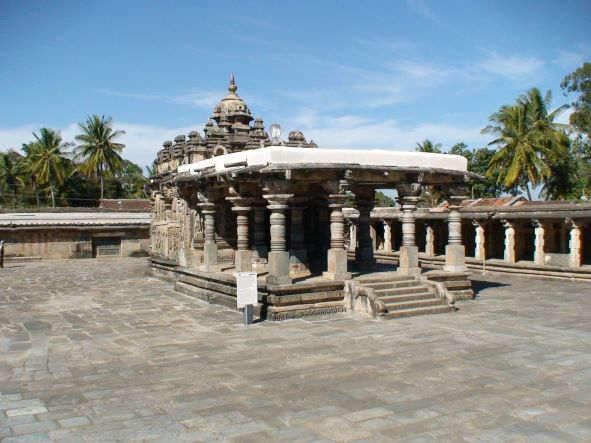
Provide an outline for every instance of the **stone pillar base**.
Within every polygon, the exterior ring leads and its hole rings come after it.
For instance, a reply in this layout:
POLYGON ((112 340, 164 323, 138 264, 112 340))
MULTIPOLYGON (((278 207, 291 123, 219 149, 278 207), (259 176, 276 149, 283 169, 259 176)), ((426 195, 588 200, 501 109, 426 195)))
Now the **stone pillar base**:
POLYGON ((291 284, 292 281, 289 275, 289 253, 284 251, 271 251, 268 255, 268 265, 269 273, 266 280, 267 284, 278 285, 291 284))
POLYGON ((248 272, 252 271, 252 252, 249 250, 239 250, 235 252, 235 268, 237 272, 248 272))
POLYGON ((402 275, 421 275, 421 268, 419 267, 418 254, 418 247, 414 246, 401 246, 399 253, 399 266, 396 272, 402 275))
POLYGON ((203 262, 199 269, 205 272, 216 272, 221 270, 221 266, 218 262, 218 249, 217 244, 205 244, 203 251, 203 262))
POLYGON ((466 268, 465 255, 465 249, 464 245, 447 245, 445 254, 446 258, 446 263, 444 267, 443 266, 444 271, 455 272, 464 272, 468 269, 466 268))
POLYGON ((351 278, 351 274, 347 270, 347 251, 343 249, 329 249, 327 256, 327 272, 323 272, 323 277, 333 280, 347 280, 351 278))

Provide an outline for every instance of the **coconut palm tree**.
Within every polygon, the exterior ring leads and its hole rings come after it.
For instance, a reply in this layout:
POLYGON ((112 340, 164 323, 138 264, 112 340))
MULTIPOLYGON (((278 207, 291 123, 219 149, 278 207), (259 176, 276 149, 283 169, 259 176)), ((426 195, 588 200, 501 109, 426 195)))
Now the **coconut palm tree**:
POLYGON ((27 144, 25 148, 28 156, 28 171, 35 175, 37 183, 48 185, 50 190, 52 206, 56 207, 55 194, 57 187, 64 183, 67 173, 67 166, 65 149, 70 146, 68 143, 64 143, 59 133, 49 128, 41 128, 39 135, 33 133, 35 140, 31 143, 27 144))
POLYGON ((431 140, 427 139, 426 139, 421 143, 417 143, 417 146, 416 151, 420 152, 433 153, 442 153, 441 149, 442 145, 443 144, 439 143, 434 144, 431 140))
POLYGON ((543 182, 552 174, 549 162, 553 152, 560 149, 568 138, 561 136, 562 126, 553 121, 567 107, 563 106, 552 112, 548 112, 552 96, 549 90, 543 98, 538 88, 532 88, 525 94, 518 98, 517 102, 512 106, 504 105, 488 119, 493 123, 482 129, 482 134, 489 134, 497 137, 487 145, 497 145, 499 149, 491 160, 487 172, 488 177, 498 173, 499 180, 507 187, 521 186, 525 191, 530 201, 531 195, 530 185, 534 187, 543 182))
POLYGON ((32 186, 34 190, 36 199, 37 207, 40 207, 39 185, 39 181, 36 172, 33 167, 33 159, 35 155, 35 150, 39 148, 35 142, 31 142, 23 145, 21 150, 26 154, 22 159, 22 165, 26 172, 26 180, 27 184, 32 186))
POLYGON ((102 199, 104 195, 104 176, 108 173, 114 173, 121 169, 123 161, 120 155, 125 145, 115 142, 115 139, 125 133, 125 131, 112 129, 112 117, 100 117, 97 115, 91 115, 87 119, 85 124, 79 123, 79 127, 82 133, 74 138, 80 143, 76 149, 76 157, 82 161, 76 169, 88 176, 96 176, 100 181, 100 198, 102 199))
MULTIPOLYGON (((438 187, 434 186, 424 186, 420 198, 422 203, 420 204, 425 204, 426 206, 433 207, 440 203, 444 196, 444 195, 438 187)), ((441 149, 442 145, 441 143, 433 143, 430 139, 426 139, 421 143, 417 143, 416 152, 435 153, 442 153, 441 149)))
POLYGON ((23 175, 22 156, 15 151, 9 151, 7 152, 0 152, 0 189, 8 191, 12 196, 12 204, 16 206, 16 195, 17 189, 24 185, 23 175))

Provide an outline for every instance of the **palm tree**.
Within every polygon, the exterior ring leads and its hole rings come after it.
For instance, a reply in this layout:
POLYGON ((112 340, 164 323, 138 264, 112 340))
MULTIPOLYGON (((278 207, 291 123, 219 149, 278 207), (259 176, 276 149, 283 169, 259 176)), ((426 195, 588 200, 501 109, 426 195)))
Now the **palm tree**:
POLYGON ((33 167, 33 159, 35 155, 35 151, 38 145, 34 142, 32 142, 27 144, 23 144, 21 149, 25 154, 22 160, 23 167, 27 173, 27 183, 33 186, 37 203, 37 207, 40 207, 39 184, 36 172, 33 167))
POLYGON ((24 185, 24 182, 22 177, 23 173, 22 163, 21 162, 22 156, 15 151, 9 151, 5 153, 0 152, 0 183, 1 189, 7 189, 12 195, 12 203, 16 208, 16 192, 18 188, 24 185))
MULTIPOLYGON (((434 186, 424 186, 421 195, 421 201, 425 202, 426 206, 434 207, 442 200, 444 195, 438 187, 434 186)), ((442 145, 441 143, 433 143, 430 139, 426 139, 421 143, 417 143, 416 151, 420 152, 431 153, 442 153, 441 149, 442 145)))
POLYGON ((50 185, 49 186, 51 196, 52 206, 55 207, 55 192, 57 187, 63 183, 67 173, 66 158, 67 153, 64 151, 70 144, 64 143, 59 133, 49 128, 41 128, 39 136, 33 132, 34 139, 36 140, 22 147, 28 155, 29 170, 31 174, 34 174, 38 183, 50 185))
POLYGON ((102 199, 104 195, 104 175, 107 173, 114 173, 121 169, 123 162, 120 155, 125 145, 113 141, 126 132, 121 130, 113 130, 111 117, 92 115, 88 117, 85 124, 79 123, 79 127, 82 133, 75 138, 80 143, 76 150, 77 157, 83 159, 77 169, 88 176, 94 175, 100 179, 100 198, 102 199))
POLYGON ((422 143, 417 143, 417 146, 416 151, 420 152, 433 153, 442 153, 441 149, 442 145, 441 143, 437 143, 435 144, 431 141, 429 139, 425 139, 422 143))
POLYGON ((562 126, 553 121, 566 107, 562 106, 552 112, 548 112, 552 96, 549 90, 543 98, 538 88, 533 88, 519 98, 513 106, 504 105, 497 112, 492 114, 489 119, 493 124, 482 129, 482 134, 490 134, 497 137, 487 145, 497 145, 499 149, 490 161, 487 176, 491 176, 498 172, 499 180, 507 187, 521 186, 531 201, 530 184, 534 187, 543 182, 552 174, 549 162, 552 152, 561 148, 567 138, 560 135, 562 126))

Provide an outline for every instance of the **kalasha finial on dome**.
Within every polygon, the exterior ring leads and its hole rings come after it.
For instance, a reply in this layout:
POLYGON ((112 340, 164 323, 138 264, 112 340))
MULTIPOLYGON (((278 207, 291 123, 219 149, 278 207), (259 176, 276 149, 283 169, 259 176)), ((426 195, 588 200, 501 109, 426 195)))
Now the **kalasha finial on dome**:
POLYGON ((230 75, 230 80, 228 88, 228 91, 231 93, 235 93, 237 89, 235 82, 234 74, 232 72, 230 75))

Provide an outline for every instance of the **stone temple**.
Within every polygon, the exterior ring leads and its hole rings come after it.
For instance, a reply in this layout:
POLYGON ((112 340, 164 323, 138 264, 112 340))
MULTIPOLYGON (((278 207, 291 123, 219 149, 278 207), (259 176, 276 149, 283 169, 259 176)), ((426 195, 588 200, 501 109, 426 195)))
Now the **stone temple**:
POLYGON ((260 315, 270 321, 351 310, 385 318, 448 311, 457 297, 468 298, 473 295, 465 274, 464 248, 461 235, 460 209, 466 183, 478 177, 467 171, 467 159, 454 155, 376 150, 322 149, 296 130, 290 132, 286 142, 269 135, 261 118, 254 119, 246 103, 238 96, 236 83, 232 76, 225 96, 214 109, 201 134, 197 130, 165 142, 154 163, 156 173, 151 184, 152 209, 150 230, 151 244, 150 270, 153 274, 173 280, 177 290, 216 303, 236 307, 235 271, 255 271, 259 274, 258 284, 260 315), (449 229, 444 270, 426 273, 420 269, 415 234, 415 213, 420 191, 425 186, 436 186, 452 196, 447 221, 449 229), (370 215, 377 189, 396 189, 402 212, 402 243, 397 267, 377 268, 370 231, 370 215), (343 209, 348 202, 358 210, 353 237, 348 236, 343 209))

